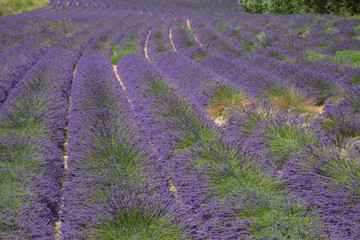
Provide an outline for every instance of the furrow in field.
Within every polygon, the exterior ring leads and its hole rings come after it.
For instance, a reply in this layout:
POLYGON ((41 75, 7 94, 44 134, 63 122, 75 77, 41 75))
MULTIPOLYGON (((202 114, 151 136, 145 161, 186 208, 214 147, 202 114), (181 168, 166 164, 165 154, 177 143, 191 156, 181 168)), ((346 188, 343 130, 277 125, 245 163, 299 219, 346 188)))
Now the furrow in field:
POLYGON ((119 81, 119 82, 125 93, 127 99, 131 106, 132 109, 133 107, 133 105, 130 98, 129 97, 126 91, 126 88, 123 82, 119 76, 117 71, 117 67, 118 66, 114 65, 113 68, 118 81, 119 81))
POLYGON ((4 153, 5 158, 1 159, 5 167, 1 168, 7 181, 1 181, 3 191, 8 189, 6 194, 2 194, 2 202, 11 215, 1 219, 2 223, 10 227, 6 227, 2 233, 4 237, 13 236, 17 238, 29 237, 40 238, 54 238, 56 233, 55 226, 59 219, 59 213, 61 202, 61 188, 64 170, 63 152, 65 137, 66 118, 68 95, 72 77, 72 71, 77 59, 79 50, 86 44, 88 39, 86 35, 72 42, 73 49, 67 48, 65 43, 53 49, 39 62, 31 69, 22 82, 18 84, 9 96, 2 109, 1 139, 17 136, 12 141, 7 141, 9 146, 4 153), (7 158, 6 154, 10 149, 13 157, 7 158), (63 62, 67 64, 53 64, 57 61, 63 62), (13 218, 10 225, 8 217, 13 218), (10 197, 12 202, 6 203, 10 197), (13 141, 20 141, 14 145, 13 141), (12 163, 7 161, 13 159, 12 163))
POLYGON ((151 31, 151 34, 148 41, 148 53, 149 59, 153 62, 158 57, 169 52, 174 52, 169 36, 169 28, 171 24, 171 21, 169 17, 166 17, 166 19, 157 21, 153 24, 151 31))
MULTIPOLYGON (((64 170, 64 174, 65 176, 68 168, 68 160, 69 152, 68 148, 69 130, 70 114, 72 105, 71 96, 71 86, 70 91, 70 94, 68 100, 68 107, 66 117, 65 138, 65 140, 63 150, 63 160, 64 170)), ((64 199, 64 184, 66 184, 66 177, 61 188, 61 200, 60 198, 61 203, 59 211, 59 212, 60 217, 63 213, 64 203, 63 205, 64 199)), ((56 233, 55 238, 56 239, 61 239, 61 230, 60 232, 62 222, 61 217, 55 224, 56 233)), ((71 85, 72 87, 73 85, 76 73, 77 65, 78 64, 76 64, 73 70, 71 85)))
POLYGON ((190 20, 188 19, 186 19, 186 23, 189 30, 190 31, 193 33, 193 36, 195 40, 198 44, 201 48, 202 47, 202 43, 200 42, 195 34, 195 32, 194 34, 190 24, 190 20))
POLYGON ((148 41, 151 33, 151 29, 148 33, 147 38, 146 36, 146 41, 144 47, 144 52, 145 56, 149 61, 150 59, 148 55, 148 41))
POLYGON ((169 38, 174 51, 177 52, 177 51, 173 42, 171 28, 170 26, 169 31, 169 38))

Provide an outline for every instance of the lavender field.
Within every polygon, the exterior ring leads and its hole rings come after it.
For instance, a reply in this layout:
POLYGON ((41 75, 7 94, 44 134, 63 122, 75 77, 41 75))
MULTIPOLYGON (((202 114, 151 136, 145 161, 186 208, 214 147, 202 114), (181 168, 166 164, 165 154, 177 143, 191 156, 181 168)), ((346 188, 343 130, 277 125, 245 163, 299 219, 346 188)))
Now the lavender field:
POLYGON ((144 239, 170 240, 183 239, 214 240, 241 239, 360 239, 360 20, 322 14, 284 15, 245 14, 241 5, 235 0, 68 0, 51 0, 47 7, 20 14, 0 18, 0 239, 107 239, 111 240, 144 239))

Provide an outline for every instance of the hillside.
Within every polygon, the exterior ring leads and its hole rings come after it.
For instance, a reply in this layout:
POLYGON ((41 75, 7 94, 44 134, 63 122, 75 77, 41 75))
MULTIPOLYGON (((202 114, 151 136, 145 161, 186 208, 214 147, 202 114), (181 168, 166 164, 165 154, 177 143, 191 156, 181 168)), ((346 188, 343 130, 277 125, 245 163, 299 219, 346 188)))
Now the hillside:
POLYGON ((287 15, 245 14, 242 7, 234 0, 139 0, 133 1, 97 0, 51 1, 48 6, 20 14, 0 18, 0 239, 225 239, 360 239, 360 20, 320 14, 287 15))

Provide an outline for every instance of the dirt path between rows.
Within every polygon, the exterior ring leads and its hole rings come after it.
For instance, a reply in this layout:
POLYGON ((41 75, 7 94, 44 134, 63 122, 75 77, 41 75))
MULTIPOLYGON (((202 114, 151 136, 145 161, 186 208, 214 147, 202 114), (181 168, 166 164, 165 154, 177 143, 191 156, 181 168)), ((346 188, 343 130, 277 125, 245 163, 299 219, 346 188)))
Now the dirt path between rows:
POLYGON ((118 74, 117 70, 117 66, 115 65, 113 65, 113 69, 118 81, 119 81, 119 82, 125 93, 127 99, 130 104, 132 109, 133 109, 133 105, 132 102, 127 93, 126 88, 123 82, 118 74))
MULTIPOLYGON (((68 145, 69 135, 68 130, 69 132, 69 127, 70 113, 72 104, 71 97, 71 88, 68 103, 70 104, 69 105, 66 117, 66 121, 67 121, 65 128, 65 139, 63 151, 63 157, 64 173, 65 175, 68 168, 68 145)), ((57 240, 61 238, 61 233, 60 229, 62 223, 60 219, 55 223, 55 232, 56 230, 55 239, 57 240)), ((63 202, 64 200, 63 193, 64 189, 62 186, 61 193, 61 202, 60 209, 58 213, 61 215, 63 211, 62 210, 64 206, 63 202)), ((73 73, 71 85, 72 87, 75 77, 77 68, 77 64, 73 71, 73 73)))
MULTIPOLYGON (((173 185, 171 180, 169 180, 169 182, 170 186, 169 191, 172 192, 179 203, 182 204, 178 198, 177 191, 176 187, 173 185)), ((144 47, 145 58, 146 57, 150 62, 150 59, 148 55, 148 41, 151 31, 148 32, 150 33, 148 33, 144 47)), ((171 43, 172 44, 175 51, 176 53, 177 51, 174 45, 173 46, 172 38, 171 29, 170 27, 170 31, 169 35, 171 43)), ((149 142, 149 143, 154 150, 153 142, 149 142)), ((119 79, 118 77, 119 81, 121 81, 120 78, 119 79)), ((160 157, 158 160, 160 161, 160 157)), ((124 90, 126 91, 125 87, 124 90)))
MULTIPOLYGON (((193 35, 195 40, 201 48, 202 46, 202 45, 194 33, 191 35, 193 35)), ((191 20, 187 19, 187 26, 190 31, 191 28, 190 21, 191 20)))
POLYGON ((171 44, 175 52, 177 52, 177 48, 176 50, 175 46, 173 42, 172 35, 172 29, 170 26, 169 32, 169 36, 171 44))
POLYGON ((145 56, 149 61, 150 59, 148 55, 148 48, 147 47, 149 38, 151 31, 152 30, 150 30, 147 36, 146 41, 144 47, 144 52, 145 56))

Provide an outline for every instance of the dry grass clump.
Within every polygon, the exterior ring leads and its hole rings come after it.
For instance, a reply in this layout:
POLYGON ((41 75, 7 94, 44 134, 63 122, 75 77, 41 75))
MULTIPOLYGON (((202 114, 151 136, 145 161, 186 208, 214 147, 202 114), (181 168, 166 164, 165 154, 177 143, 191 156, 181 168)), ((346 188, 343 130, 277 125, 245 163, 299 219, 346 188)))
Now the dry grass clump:
POLYGON ((294 114, 298 116, 303 117, 306 119, 312 119, 316 116, 322 113, 323 109, 323 106, 315 106, 315 98, 310 98, 306 96, 299 91, 292 87, 282 87, 274 91, 269 91, 268 98, 273 105, 280 110, 284 110, 285 109, 294 114))
POLYGON ((236 112, 239 109, 250 103, 250 102, 247 96, 244 92, 238 91, 230 87, 226 86, 221 86, 215 91, 211 94, 211 98, 209 102, 209 106, 206 112, 212 116, 218 117, 222 117, 226 119, 232 114, 236 112))

